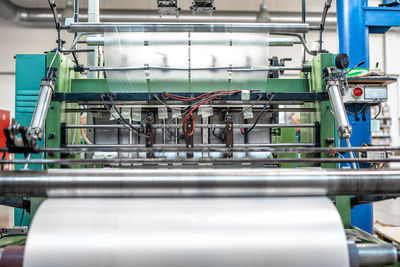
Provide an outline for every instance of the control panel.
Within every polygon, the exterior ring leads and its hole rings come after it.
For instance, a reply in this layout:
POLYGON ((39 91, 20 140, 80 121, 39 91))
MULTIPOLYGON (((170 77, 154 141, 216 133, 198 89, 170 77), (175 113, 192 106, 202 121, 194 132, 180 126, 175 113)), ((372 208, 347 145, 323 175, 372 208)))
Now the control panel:
POLYGON ((343 93, 343 101, 345 104, 354 103, 380 103, 388 101, 388 85, 397 82, 397 78, 390 77, 386 76, 368 76, 366 77, 352 77, 347 79, 348 83, 348 88, 345 88, 343 93))
POLYGON ((343 99, 345 103, 377 103, 386 102, 388 97, 388 93, 387 86, 381 86, 361 84, 353 84, 348 86, 350 87, 344 92, 343 99))

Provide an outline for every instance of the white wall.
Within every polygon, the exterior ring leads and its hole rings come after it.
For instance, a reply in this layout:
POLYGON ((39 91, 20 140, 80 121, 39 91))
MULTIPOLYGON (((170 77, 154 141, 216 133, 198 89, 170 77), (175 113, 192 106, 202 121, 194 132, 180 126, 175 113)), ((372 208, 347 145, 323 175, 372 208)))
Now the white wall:
MULTIPOLYGON (((0 19, 0 97, 0 108, 10 109, 14 116, 14 111, 15 79, 14 75, 15 71, 15 61, 14 56, 18 54, 41 54, 46 51, 50 51, 56 47, 56 29, 42 29, 23 27, 16 25, 0 19)), ((70 44, 71 35, 65 36, 65 38, 70 44)))
MULTIPOLYGON (((258 10, 259 6, 262 2, 265 2, 271 11, 299 11, 301 8, 301 0, 221 0, 215 0, 214 4, 218 10, 235 11, 254 11, 258 10)), ((156 0, 100 0, 100 7, 107 9, 156 9, 157 7, 156 0)), ((47 8, 48 6, 47 0, 11 0, 16 4, 22 6, 34 8, 40 7, 41 8, 47 8)), ((316 12, 322 10, 325 2, 325 0, 307 0, 308 11, 316 12)), ((179 0, 179 6, 184 10, 188 10, 192 3, 192 0, 179 0)), ((57 0, 57 4, 60 8, 65 7, 67 0, 57 0)), ((79 5, 83 8, 87 8, 87 1, 81 0, 79 5)), ((335 0, 332 7, 335 10, 335 0)))

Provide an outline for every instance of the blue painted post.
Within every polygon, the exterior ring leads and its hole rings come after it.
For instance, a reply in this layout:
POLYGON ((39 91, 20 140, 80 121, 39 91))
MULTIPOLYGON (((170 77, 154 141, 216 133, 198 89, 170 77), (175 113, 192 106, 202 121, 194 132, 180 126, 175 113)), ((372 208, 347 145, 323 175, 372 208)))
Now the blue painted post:
MULTIPOLYGON (((366 23, 365 7, 367 6, 367 0, 337 0, 337 20, 339 40, 339 52, 348 54, 350 58, 350 67, 354 66, 363 61, 366 61, 360 68, 369 68, 369 29, 366 23)), ((367 121, 362 120, 362 114, 358 114, 361 120, 356 122, 353 115, 348 114, 350 122, 353 128, 353 132, 351 142, 353 146, 359 146, 364 143, 370 144, 371 140, 370 127, 370 106, 367 106, 365 111, 367 115, 367 121)), ((373 212, 372 203, 355 207, 351 213, 351 224, 364 230, 370 233, 373 231, 373 212)), ((355 109, 355 105, 346 105, 348 109, 352 110, 355 109)), ((341 142, 341 146, 345 146, 345 142, 341 142)))
POLYGON ((367 5, 367 0, 337 0, 337 23, 339 39, 339 52, 348 54, 350 58, 350 68, 365 60, 365 64, 360 67, 369 68, 369 30, 366 24, 366 19, 364 7, 367 5))

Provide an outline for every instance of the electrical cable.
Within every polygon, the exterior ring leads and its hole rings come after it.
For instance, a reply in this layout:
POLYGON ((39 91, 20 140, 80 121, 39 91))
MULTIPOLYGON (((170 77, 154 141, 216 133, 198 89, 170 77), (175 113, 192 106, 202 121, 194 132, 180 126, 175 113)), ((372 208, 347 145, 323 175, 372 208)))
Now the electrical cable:
MULTIPOLYGON (((111 110, 109 108, 105 102, 104 97, 103 95, 100 95, 101 98, 104 106, 108 111, 113 118, 117 121, 119 122, 120 120, 117 118, 115 116, 111 110)), ((138 136, 141 137, 147 138, 149 136, 145 135, 138 133, 137 129, 134 130, 136 131, 132 131, 132 128, 125 125, 126 124, 120 124, 124 126, 123 127, 127 129, 138 136)))
MULTIPOLYGON (((259 94, 258 99, 251 105, 247 107, 247 108, 236 114, 232 114, 238 118, 240 118, 239 116, 243 114, 247 111, 254 107, 256 105, 257 105, 260 100, 261 100, 262 96, 263 95, 259 94)), ((218 137, 215 133, 216 128, 215 127, 212 131, 213 135, 218 138, 221 139, 222 139, 222 135, 221 137, 218 137)), ((226 120, 223 120, 218 123, 218 124, 222 124, 226 122, 226 120)))
MULTIPOLYGON (((351 145, 350 140, 351 139, 347 138, 345 140, 348 148, 351 149, 351 145)), ((353 152, 351 151, 349 151, 350 157, 350 158, 355 159, 355 156, 353 152)), ((353 168, 353 169, 357 169, 357 165, 356 162, 352 162, 353 168)))
POLYGON ((377 119, 377 117, 381 114, 382 108, 382 104, 379 104, 379 109, 378 113, 374 116, 373 120, 377 119))
MULTIPOLYGON (((341 153, 337 152, 335 153, 338 154, 340 158, 344 158, 343 159, 345 158, 341 153)), ((349 162, 346 162, 346 163, 350 169, 352 168, 349 162)))
POLYGON ((221 134, 219 137, 215 132, 217 128, 212 128, 214 129, 210 132, 212 132, 213 136, 223 141, 223 139, 224 141, 222 132, 221 130, 221 134))
POLYGON ((266 104, 265 105, 261 112, 259 113, 253 125, 250 129, 241 131, 242 134, 244 135, 248 134, 255 128, 258 123, 258 122, 262 115, 265 111, 270 105, 274 97, 274 95, 273 93, 270 97, 270 98, 266 104))
POLYGON ((22 210, 21 218, 19 224, 19 226, 22 226, 22 224, 25 212, 25 209, 22 210))
POLYGON ((242 125, 240 117, 236 114, 231 114, 234 116, 238 119, 238 123, 240 128, 240 131, 243 132, 244 130, 243 125, 242 125))
POLYGON ((346 109, 346 112, 353 115, 356 115, 364 111, 367 106, 367 104, 363 104, 365 105, 358 111, 356 109, 356 112, 351 112, 346 109))
MULTIPOLYGON (((177 119, 182 118, 183 115, 187 114, 190 110, 190 107, 193 105, 188 105, 187 107, 187 111, 186 111, 176 118, 172 118, 167 121, 166 124, 167 125, 169 125, 173 120, 177 119)), ((155 99, 161 103, 163 105, 173 110, 173 108, 174 107, 170 106, 164 102, 156 95, 154 95, 155 99)), ((171 138, 172 137, 177 138, 177 135, 169 128, 167 128, 167 131, 171 138)), ((196 105, 202 101, 197 101, 199 102, 194 103, 194 105, 196 105)))
POLYGON ((141 133, 141 130, 136 129, 134 126, 125 119, 118 109, 113 100, 113 98, 114 97, 110 96, 110 101, 113 107, 117 113, 124 123, 128 125, 128 126, 134 130, 139 134, 141 133))
POLYGON ((166 107, 171 109, 172 111, 172 107, 167 104, 160 99, 156 94, 154 94, 154 98, 163 105, 166 106, 166 107))
MULTIPOLYGON (((235 90, 231 91, 217 91, 213 93, 215 94, 210 93, 204 94, 202 96, 204 95, 208 97, 189 111, 184 120, 182 126, 182 130, 185 136, 188 137, 193 136, 193 135, 195 131, 195 123, 193 113, 196 110, 201 106, 207 103, 220 97, 221 96, 232 95, 241 92, 240 90, 235 90), (191 127, 192 125, 191 130, 188 134, 186 130, 187 124, 190 119, 191 127)), ((193 98, 196 99, 198 98, 193 98)))

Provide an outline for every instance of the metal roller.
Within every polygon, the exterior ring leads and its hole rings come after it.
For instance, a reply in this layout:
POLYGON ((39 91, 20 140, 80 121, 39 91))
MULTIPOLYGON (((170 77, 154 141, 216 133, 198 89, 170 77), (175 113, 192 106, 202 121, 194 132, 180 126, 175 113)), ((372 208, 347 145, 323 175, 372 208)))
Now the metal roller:
MULTIPOLYGON (((269 38, 266 42, 263 43, 252 41, 245 42, 241 42, 247 45, 255 45, 276 46, 294 46, 292 45, 297 44, 299 43, 292 38, 269 38)), ((88 46, 104 46, 104 37, 88 37, 86 41, 83 42, 86 42, 88 46)), ((158 40, 156 41, 152 41, 153 45, 182 45, 182 42, 181 42, 174 40, 158 40)), ((208 42, 204 40, 204 45, 208 45, 213 44, 213 40, 209 40, 208 42)), ((124 44, 124 39, 120 39, 121 44, 124 44)), ((186 40, 186 44, 188 43, 186 40)))
POLYGON ((255 33, 271 33, 275 32, 284 33, 307 33, 311 27, 307 24, 301 24, 259 23, 191 23, 189 24, 179 23, 117 23, 119 24, 112 23, 71 23, 70 25, 63 27, 72 33, 78 32, 83 33, 96 33, 113 32, 117 30, 120 32, 185 32, 232 32, 255 33))
POLYGON ((387 244, 357 244, 356 247, 358 252, 359 260, 359 267, 367 267, 386 266, 393 265, 397 263, 398 259, 398 253, 397 249, 393 245, 387 244))
POLYGON ((67 170, 30 171, 0 172, 0 196, 63 197, 251 197, 274 196, 309 196, 362 195, 393 195, 400 194, 400 170, 358 171, 335 171, 303 169, 239 169, 235 170, 223 169, 214 169, 148 170, 137 170, 85 169, 75 170, 69 169, 67 170))

